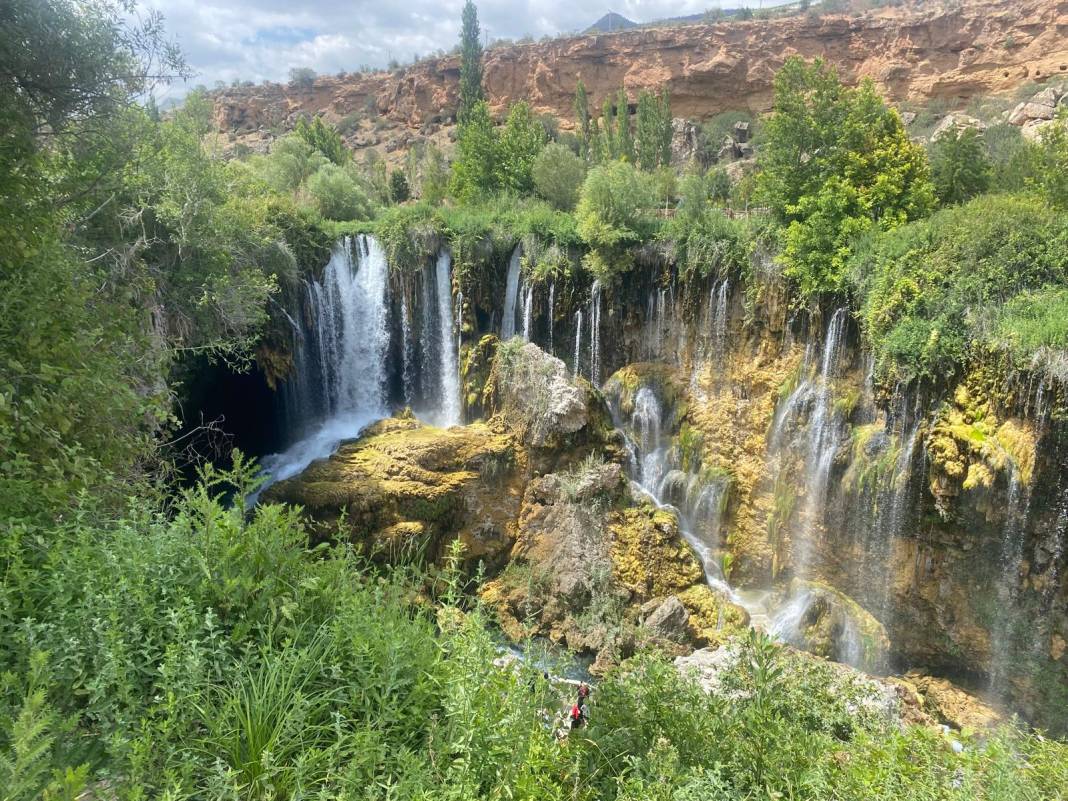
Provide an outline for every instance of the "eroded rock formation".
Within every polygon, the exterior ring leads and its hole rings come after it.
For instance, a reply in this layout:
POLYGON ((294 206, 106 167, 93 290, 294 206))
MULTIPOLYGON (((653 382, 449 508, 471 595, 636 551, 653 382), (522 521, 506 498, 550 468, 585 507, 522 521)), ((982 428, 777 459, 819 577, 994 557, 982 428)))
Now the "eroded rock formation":
MULTIPOLYGON (((1056 0, 966 0, 955 3, 913 3, 877 9, 856 16, 804 14, 769 20, 733 21, 594 34, 491 49, 485 56, 485 85, 490 106, 499 114, 520 98, 570 126, 574 89, 580 77, 590 90, 592 109, 622 85, 634 99, 640 89, 668 88, 676 116, 699 120, 729 109, 763 112, 771 106, 773 75, 789 55, 830 59, 849 83, 869 76, 891 101, 923 101, 936 98, 961 104, 978 95, 1011 91, 1028 81, 1043 82, 1068 73, 1068 9, 1056 0)), ((270 84, 220 90, 215 96, 215 125, 229 142, 262 150, 277 131, 291 128, 299 114, 322 114, 333 124, 345 120, 345 138, 354 149, 374 148, 395 159, 417 141, 433 141, 447 148, 456 105, 459 70, 458 56, 449 56, 391 72, 321 76, 310 86, 270 84)))

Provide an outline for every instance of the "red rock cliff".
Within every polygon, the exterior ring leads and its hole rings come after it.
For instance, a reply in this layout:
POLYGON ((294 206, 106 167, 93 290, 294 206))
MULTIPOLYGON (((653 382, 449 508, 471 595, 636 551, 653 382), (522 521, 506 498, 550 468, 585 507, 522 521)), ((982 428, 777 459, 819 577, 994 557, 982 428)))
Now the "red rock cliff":
MULTIPOLYGON (((848 82, 869 75, 889 98, 899 102, 941 98, 960 103, 975 95, 1006 92, 1028 82, 1068 76, 1068 3, 1055 0, 967 0, 955 3, 914 3, 852 15, 819 16, 804 14, 783 18, 630 30, 492 49, 485 57, 485 85, 491 106, 500 113, 515 100, 526 99, 538 110, 570 122, 574 88, 579 77, 587 84, 595 110, 606 95, 623 85, 633 97, 642 88, 668 87, 675 115, 698 120, 728 109, 767 110, 772 99, 772 78, 787 56, 798 54, 806 58, 821 56, 834 63, 848 82)), ((393 72, 319 77, 311 87, 271 84, 225 90, 216 95, 216 120, 219 131, 252 146, 269 141, 272 132, 289 128, 298 113, 321 113, 334 123, 348 116, 347 137, 354 148, 380 145, 392 152, 449 124, 455 106, 459 71, 458 57, 445 57, 393 72)))

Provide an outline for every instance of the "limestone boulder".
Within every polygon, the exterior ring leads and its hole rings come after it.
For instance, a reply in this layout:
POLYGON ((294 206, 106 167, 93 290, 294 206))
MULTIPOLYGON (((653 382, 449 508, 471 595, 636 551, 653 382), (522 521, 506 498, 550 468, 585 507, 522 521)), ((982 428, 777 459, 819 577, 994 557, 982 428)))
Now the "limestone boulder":
POLYGON ((586 426, 590 419, 588 390, 572 378, 563 361, 544 352, 537 345, 514 340, 498 346, 493 368, 494 411, 502 413, 523 429, 525 439, 534 447, 545 447, 564 436, 574 434, 586 426))
MULTIPOLYGON (((778 645, 775 658, 782 671, 782 680, 788 682, 802 682, 824 694, 829 701, 840 701, 851 716, 862 715, 881 719, 896 725, 931 725, 934 720, 923 710, 920 696, 901 681, 870 676, 847 665, 836 663, 786 645, 778 645)), ((695 681, 707 693, 731 700, 738 700, 747 696, 745 680, 737 680, 746 670, 749 645, 745 637, 733 636, 717 647, 703 648, 675 659, 674 666, 682 675, 695 681)))
POLYGON ((673 595, 660 602, 645 619, 643 625, 654 636, 677 642, 686 639, 689 634, 688 625, 689 613, 677 596, 673 595))
POLYGON ((1021 126, 1029 122, 1037 120, 1050 120, 1054 117, 1057 105, 1063 93, 1054 87, 1047 87, 1036 94, 1028 100, 1020 103, 1010 112, 1008 120, 1011 124, 1021 126))
POLYGON ((835 588, 820 582, 795 578, 791 582, 788 596, 773 620, 772 630, 792 645, 820 656, 848 664, 868 672, 878 672, 885 669, 890 643, 883 625, 855 601, 835 588))
POLYGON ((946 679, 927 675, 920 671, 911 671, 904 676, 905 682, 915 688, 926 712, 939 722, 960 729, 968 728, 975 729, 992 728, 1004 720, 1003 716, 995 709, 974 695, 967 692, 946 679))
POLYGON ((959 112, 955 112, 947 115, 942 119, 931 134, 930 140, 934 143, 951 131, 962 133, 967 130, 975 130, 981 133, 986 130, 986 124, 975 117, 959 112))
POLYGON ((367 428, 358 439, 342 445, 331 457, 314 462, 299 475, 277 483, 265 490, 260 502, 282 502, 303 506, 315 535, 323 540, 344 536, 368 551, 390 561, 423 552, 431 560, 441 555, 451 539, 459 538, 464 544, 467 559, 495 562, 506 556, 514 538, 514 522, 522 495, 521 470, 526 456, 513 434, 502 425, 479 423, 442 430, 410 418, 384 419, 367 428))

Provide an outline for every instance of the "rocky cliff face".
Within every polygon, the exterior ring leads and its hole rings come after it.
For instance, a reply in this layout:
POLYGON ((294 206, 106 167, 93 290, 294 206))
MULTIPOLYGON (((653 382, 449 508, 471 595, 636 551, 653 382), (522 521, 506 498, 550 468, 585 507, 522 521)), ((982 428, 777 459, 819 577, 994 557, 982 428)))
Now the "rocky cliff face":
POLYGON ((529 287, 530 336, 501 343, 482 321, 499 321, 500 293, 466 295, 462 317, 461 372, 468 425, 438 430, 409 419, 381 422, 299 476, 269 488, 264 498, 299 503, 312 515, 321 536, 346 536, 378 553, 442 555, 453 538, 464 542, 472 569, 480 561, 488 571, 483 597, 512 636, 542 635, 599 656, 600 668, 649 641, 677 650, 715 642, 750 622, 801 648, 869 670, 949 678, 1060 733, 1068 685, 1068 393, 1039 375, 1007 374, 991 359, 951 385, 892 391, 876 386, 853 317, 845 308, 791 315, 771 284, 756 302, 731 278, 684 279, 646 264, 615 285, 555 293, 545 284, 529 287))
MULTIPOLYGON (((849 83, 870 76, 891 101, 921 101, 938 98, 961 104, 977 95, 1011 91, 1028 81, 1044 82, 1068 72, 1068 3, 1051 0, 966 0, 954 3, 912 3, 853 16, 806 14, 771 20, 733 21, 586 35, 540 43, 497 48, 486 53, 484 82, 491 107, 502 113, 510 103, 524 98, 537 110, 570 124, 574 89, 579 78, 588 86, 593 108, 622 85, 634 99, 641 88, 668 88, 675 115, 699 120, 725 110, 766 111, 771 104, 773 76, 787 56, 823 57, 835 64, 849 83)), ((224 90, 215 95, 215 123, 228 142, 263 149, 277 132, 289 129, 299 114, 322 114, 334 124, 347 118, 346 137, 350 146, 397 154, 421 139, 446 144, 457 100, 458 56, 427 61, 398 71, 318 77, 312 86, 270 84, 224 90)))

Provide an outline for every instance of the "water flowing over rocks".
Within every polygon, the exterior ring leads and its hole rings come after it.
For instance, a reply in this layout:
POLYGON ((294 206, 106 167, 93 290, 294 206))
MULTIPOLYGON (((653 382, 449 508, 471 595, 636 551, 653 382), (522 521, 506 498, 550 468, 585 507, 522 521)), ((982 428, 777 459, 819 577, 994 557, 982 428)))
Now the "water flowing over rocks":
MULTIPOLYGON (((262 498, 303 504, 318 538, 346 537, 387 559, 418 548, 433 560, 457 537, 465 543, 469 568, 486 567, 483 598, 510 637, 543 636, 595 657, 599 672, 648 643, 675 653, 719 644, 749 624, 820 655, 877 673, 916 669, 1055 729, 1068 692, 1066 546, 1068 535, 1068 454, 1061 390, 1037 379, 1031 385, 1006 385, 994 370, 980 367, 946 387, 879 387, 851 311, 843 308, 794 313, 772 292, 750 309, 737 275, 688 280, 644 267, 609 285, 535 281, 509 245, 485 287, 454 284, 448 254, 434 245, 418 265, 387 265, 372 237, 342 243, 319 280, 309 282, 303 308, 291 309, 296 340, 293 372, 281 387, 294 428, 314 429, 334 407, 360 413, 359 424, 308 447, 262 498), (344 359, 353 360, 375 398, 338 407, 344 359), (373 332, 357 349, 334 346, 359 331, 373 332), (407 408, 415 414, 360 429, 372 421, 407 408)), ((960 715, 932 711, 935 717, 953 722, 960 715)))

